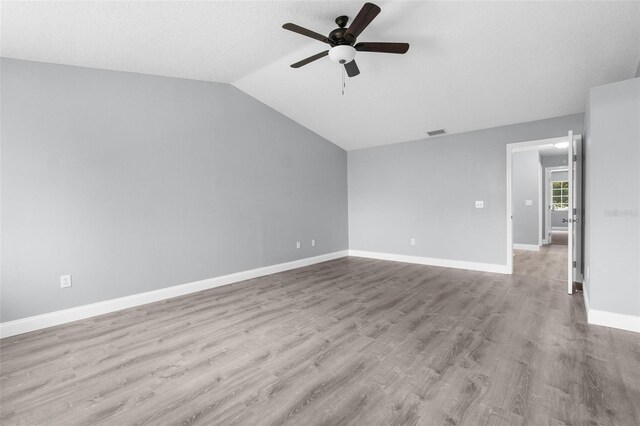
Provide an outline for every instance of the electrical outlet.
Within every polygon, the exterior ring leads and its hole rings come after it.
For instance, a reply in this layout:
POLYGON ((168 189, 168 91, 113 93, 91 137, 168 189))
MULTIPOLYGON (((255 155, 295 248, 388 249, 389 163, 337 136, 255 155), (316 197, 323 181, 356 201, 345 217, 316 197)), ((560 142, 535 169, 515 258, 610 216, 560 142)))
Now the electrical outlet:
POLYGON ((411 238, 410 240, 410 244, 413 246, 417 245, 416 244, 416 242, 415 238, 411 238))
POLYGON ((483 208, 484 206, 483 201, 475 201, 475 208, 483 208))
POLYGON ((311 246, 314 247, 315 247, 316 243, 315 239, 312 239, 311 242, 311 246))
POLYGON ((296 243, 296 248, 299 249, 301 248, 301 243, 302 242, 298 241, 296 243))
POLYGON ((60 288, 68 288, 72 287, 72 282, 71 275, 62 275, 64 276, 60 276, 60 288))

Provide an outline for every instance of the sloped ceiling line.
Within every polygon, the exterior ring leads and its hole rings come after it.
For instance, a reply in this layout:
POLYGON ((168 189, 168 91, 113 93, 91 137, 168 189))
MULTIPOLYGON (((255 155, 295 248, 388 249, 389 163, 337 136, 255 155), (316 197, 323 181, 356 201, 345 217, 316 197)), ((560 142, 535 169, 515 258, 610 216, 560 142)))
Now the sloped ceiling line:
POLYGON ((1 56, 22 59, 229 83, 343 148, 350 150, 425 138, 425 131, 445 127, 450 134, 583 112, 589 87, 634 77, 640 60, 640 2, 376 2, 383 11, 361 35, 358 41, 400 41, 412 44, 406 56, 359 52, 357 58, 361 74, 347 81, 347 91, 342 97, 340 67, 325 58, 296 70, 288 65, 325 49, 325 44, 281 29, 284 22, 293 22, 324 34, 335 27, 334 19, 342 13, 354 18, 364 2, 242 1, 182 2, 6 2, 2 2, 1 56))

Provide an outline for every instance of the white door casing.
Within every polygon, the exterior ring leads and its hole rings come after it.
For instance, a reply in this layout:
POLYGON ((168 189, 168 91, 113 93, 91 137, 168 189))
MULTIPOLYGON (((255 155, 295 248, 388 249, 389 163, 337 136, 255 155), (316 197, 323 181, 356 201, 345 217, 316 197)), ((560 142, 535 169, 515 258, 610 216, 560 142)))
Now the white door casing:
POLYGON ((580 135, 573 136, 572 132, 569 132, 568 162, 569 194, 568 229, 568 255, 568 293, 573 295, 574 285, 575 282, 582 282, 583 278, 581 272, 582 267, 581 263, 582 255, 582 224, 583 220, 582 197, 582 140, 580 135))

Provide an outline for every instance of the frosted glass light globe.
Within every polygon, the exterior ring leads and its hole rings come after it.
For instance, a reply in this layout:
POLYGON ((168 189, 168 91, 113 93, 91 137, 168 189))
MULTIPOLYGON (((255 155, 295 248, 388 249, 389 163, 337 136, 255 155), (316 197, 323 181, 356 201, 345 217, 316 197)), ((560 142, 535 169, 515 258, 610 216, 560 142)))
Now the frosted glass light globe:
POLYGON ((356 51, 354 47, 347 45, 339 45, 330 49, 328 54, 329 58, 333 61, 341 64, 345 64, 352 61, 356 55, 356 51))

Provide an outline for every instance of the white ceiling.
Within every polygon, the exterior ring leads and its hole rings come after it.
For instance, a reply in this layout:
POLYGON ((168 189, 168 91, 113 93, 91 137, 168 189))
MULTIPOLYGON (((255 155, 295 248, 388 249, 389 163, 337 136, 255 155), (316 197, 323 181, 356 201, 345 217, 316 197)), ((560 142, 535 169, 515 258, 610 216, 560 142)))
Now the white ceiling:
POLYGON ((634 77, 640 58, 640 2, 376 2, 383 11, 362 34, 358 41, 406 41, 412 45, 407 55, 390 55, 360 52, 356 58, 362 75, 347 80, 346 94, 341 96, 341 68, 325 58, 294 71, 289 64, 326 49, 326 45, 279 28, 290 21, 324 34, 335 28, 334 18, 343 13, 353 18, 365 1, 351 2, 251 2, 233 1, 205 2, 2 2, 1 55, 7 57, 230 83, 347 150, 424 138, 427 130, 442 128, 454 133, 575 113, 583 111, 589 87, 634 77))

